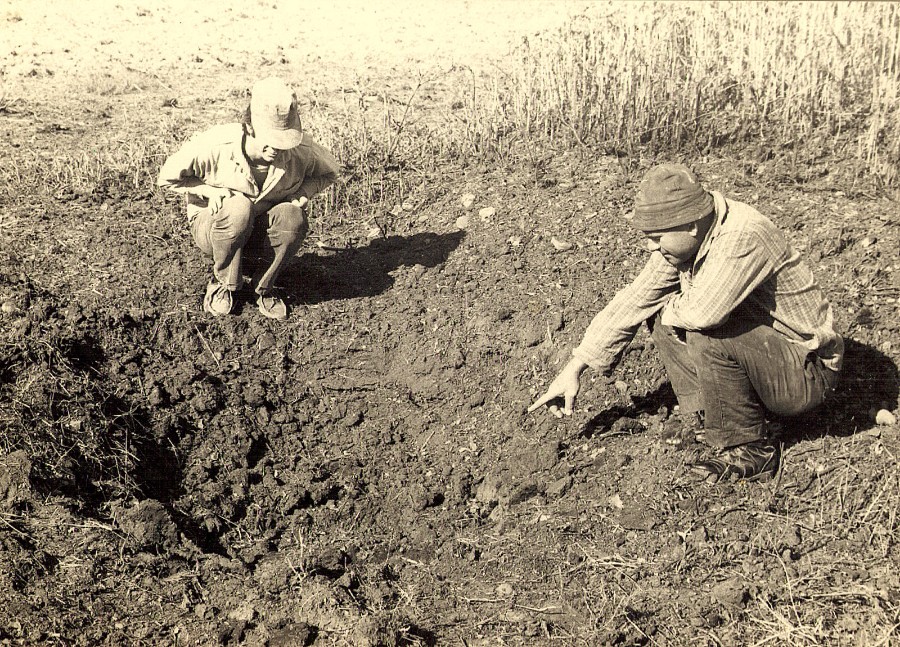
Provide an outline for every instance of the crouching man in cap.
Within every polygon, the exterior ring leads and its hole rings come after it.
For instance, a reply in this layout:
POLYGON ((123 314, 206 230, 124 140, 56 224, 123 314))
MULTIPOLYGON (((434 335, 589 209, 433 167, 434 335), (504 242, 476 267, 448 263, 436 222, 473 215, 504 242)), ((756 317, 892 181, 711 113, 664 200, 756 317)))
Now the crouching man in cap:
POLYGON ((157 185, 186 195, 187 216, 192 237, 203 253, 213 259, 213 277, 207 288, 203 303, 204 310, 214 315, 227 315, 233 310, 234 294, 243 284, 242 261, 245 250, 263 259, 263 267, 252 279, 251 285, 256 294, 258 310, 265 316, 283 320, 287 314, 286 304, 275 292, 275 280, 299 249, 308 231, 307 204, 311 198, 331 185, 337 178, 339 167, 332 155, 302 131, 294 92, 279 79, 268 78, 255 83, 243 122, 216 126, 193 137, 166 161, 161 169, 157 185))
POLYGON ((694 173, 683 165, 660 165, 650 170, 640 184, 630 222, 645 235, 651 255, 641 273, 594 318, 570 360, 528 412, 547 404, 554 415, 570 415, 580 387, 580 375, 589 366, 608 375, 643 321, 647 322, 679 403, 684 425, 718 452, 691 465, 693 470, 714 480, 736 477, 751 480, 776 472, 780 461, 779 449, 767 435, 766 410, 785 416, 801 414, 821 404, 835 390, 844 352, 843 338, 834 331, 832 310, 808 268, 773 223, 750 206, 704 190, 694 173))

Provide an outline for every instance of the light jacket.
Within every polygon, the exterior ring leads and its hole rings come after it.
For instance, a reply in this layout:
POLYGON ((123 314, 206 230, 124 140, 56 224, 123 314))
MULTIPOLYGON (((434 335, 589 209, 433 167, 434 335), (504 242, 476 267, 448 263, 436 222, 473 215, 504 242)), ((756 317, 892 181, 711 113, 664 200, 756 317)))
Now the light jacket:
POLYGON ((243 150, 244 128, 239 122, 214 127, 192 137, 175 153, 168 158, 161 168, 157 186, 186 194, 188 218, 192 218, 196 213, 207 206, 207 200, 187 190, 201 184, 228 189, 243 194, 255 202, 269 202, 276 204, 304 197, 309 199, 335 182, 339 172, 339 164, 329 152, 305 134, 300 145, 290 150, 281 151, 271 165, 262 188, 257 187, 243 150))

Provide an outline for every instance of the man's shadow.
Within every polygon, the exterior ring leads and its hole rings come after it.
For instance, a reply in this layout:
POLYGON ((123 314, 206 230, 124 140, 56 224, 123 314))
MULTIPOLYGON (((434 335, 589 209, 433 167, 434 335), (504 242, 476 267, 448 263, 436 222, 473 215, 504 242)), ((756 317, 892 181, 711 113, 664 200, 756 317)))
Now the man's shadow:
POLYGON ((406 236, 390 236, 372 240, 367 246, 351 248, 322 248, 314 253, 307 253, 293 260, 290 266, 283 271, 279 281, 286 291, 290 301, 310 305, 337 299, 374 296, 386 292, 396 281, 390 273, 402 266, 413 268, 413 272, 422 273, 445 262, 451 253, 458 247, 464 236, 464 231, 441 234, 427 232, 406 236))
POLYGON ((639 421, 641 416, 659 414, 663 408, 669 413, 678 404, 670 382, 666 381, 659 384, 654 390, 642 395, 633 395, 629 397, 631 404, 616 404, 601 411, 587 422, 582 429, 580 435, 585 438, 604 435, 610 432, 633 433, 641 433, 645 430, 639 421))
POLYGON ((804 415, 777 419, 784 427, 780 435, 788 446, 803 440, 812 440, 826 436, 847 437, 875 427, 874 412, 882 408, 890 410, 895 409, 900 388, 900 372, 895 362, 876 348, 849 338, 845 337, 845 354, 839 383, 833 396, 816 409, 804 415))

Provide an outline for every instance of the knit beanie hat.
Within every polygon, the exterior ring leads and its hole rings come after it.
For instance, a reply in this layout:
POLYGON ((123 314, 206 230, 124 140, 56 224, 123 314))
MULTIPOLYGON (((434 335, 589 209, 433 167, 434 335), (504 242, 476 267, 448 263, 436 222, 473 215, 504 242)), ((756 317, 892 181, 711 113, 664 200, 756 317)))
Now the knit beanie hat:
POLYGON ((292 149, 301 143, 303 136, 301 124, 297 109, 295 93, 278 78, 270 77, 256 82, 251 90, 250 108, 251 112, 251 122, 254 132, 254 137, 263 143, 281 150, 292 149))
POLYGON ((632 225, 644 232, 666 230, 696 221, 714 211, 714 201, 712 195, 702 187, 696 175, 686 166, 679 164, 661 164, 649 170, 641 182, 636 195, 634 212, 628 217, 632 225))

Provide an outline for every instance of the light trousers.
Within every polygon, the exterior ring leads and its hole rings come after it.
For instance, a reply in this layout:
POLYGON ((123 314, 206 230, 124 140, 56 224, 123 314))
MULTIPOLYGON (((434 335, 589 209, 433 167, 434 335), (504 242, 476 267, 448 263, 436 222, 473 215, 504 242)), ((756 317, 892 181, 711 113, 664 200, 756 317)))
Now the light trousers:
POLYGON ((221 208, 215 214, 208 208, 198 212, 190 222, 191 233, 195 242, 205 255, 212 258, 214 276, 229 290, 237 290, 243 282, 242 258, 246 252, 261 259, 260 269, 252 279, 252 286, 256 293, 263 295, 271 291, 280 273, 299 250, 308 232, 308 219, 305 210, 290 203, 275 204, 264 202, 255 203, 243 195, 235 195, 224 200, 221 208))

